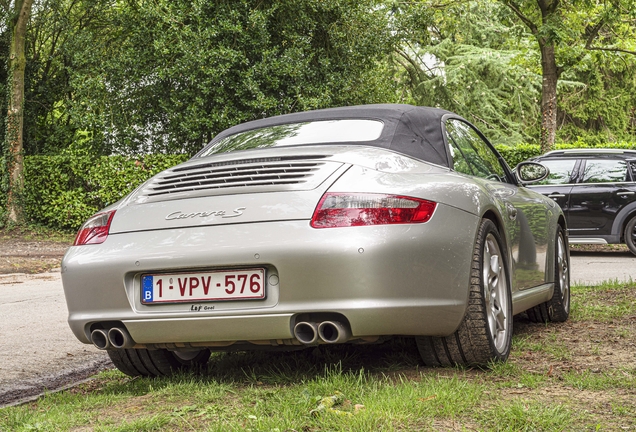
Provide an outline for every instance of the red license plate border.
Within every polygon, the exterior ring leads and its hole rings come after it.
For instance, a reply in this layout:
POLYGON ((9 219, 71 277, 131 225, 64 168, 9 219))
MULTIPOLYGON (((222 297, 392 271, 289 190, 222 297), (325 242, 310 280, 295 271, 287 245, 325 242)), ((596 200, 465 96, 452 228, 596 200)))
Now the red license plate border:
POLYGON ((268 271, 266 267, 243 267, 239 268, 230 268, 203 270, 198 269, 194 270, 172 271, 164 272, 160 271, 154 272, 146 272, 140 273, 139 279, 140 293, 140 301, 143 306, 165 305, 176 304, 220 303, 226 303, 234 301, 247 302, 263 301, 267 299, 267 283, 266 283, 268 271), (248 272, 250 271, 261 271, 263 276, 262 286, 263 296, 257 296, 233 298, 226 297, 224 298, 202 298, 177 300, 157 301, 144 301, 144 277, 150 276, 153 277, 163 277, 183 275, 207 275, 213 273, 227 273, 248 272))

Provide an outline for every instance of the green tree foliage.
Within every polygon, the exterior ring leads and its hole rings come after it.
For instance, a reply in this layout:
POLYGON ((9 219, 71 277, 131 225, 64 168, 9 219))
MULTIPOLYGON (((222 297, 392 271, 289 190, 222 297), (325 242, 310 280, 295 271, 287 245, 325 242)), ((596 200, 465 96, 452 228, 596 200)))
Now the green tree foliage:
MULTIPOLYGON (((274 1, 148 0, 35 0, 28 32, 24 148, 26 154, 58 154, 67 147, 88 149, 93 154, 152 152, 194 152, 222 129, 242 121, 301 110, 359 103, 400 101, 446 108, 460 113, 482 128, 494 141, 502 143, 530 142, 540 139, 541 60, 536 39, 505 2, 421 0, 412 2, 289 0, 274 1)), ((635 26, 629 13, 595 2, 560 2, 564 23, 548 27, 560 42, 555 53, 563 66, 559 81, 557 137, 564 141, 582 139, 588 143, 635 138, 635 65, 628 36, 635 26), (597 35, 588 43, 581 35, 597 35), (577 35, 579 44, 570 43, 577 35)), ((0 27, 0 49, 9 50, 6 27, 0 27)), ((530 18, 536 1, 517 2, 530 18)), ((6 83, 6 64, 0 68, 0 91, 6 83)), ((0 0, 1 10, 10 5, 9 0, 0 0)))
MULTIPOLYGON (((29 26, 27 52, 27 58, 25 120, 25 154, 57 154, 75 142, 85 142, 87 132, 80 129, 78 117, 82 119, 91 115, 83 110, 84 104, 79 98, 71 80, 72 73, 78 67, 75 58, 83 53, 76 51, 76 40, 81 38, 84 33, 101 29, 104 35, 111 31, 105 18, 116 2, 107 0, 39 0, 34 5, 34 12, 29 26)), ((83 51, 91 50, 91 46, 84 46, 83 51)), ((89 134, 97 133, 91 127, 89 134)))
POLYGON ((397 11, 404 41, 403 49, 398 50, 397 61, 405 68, 404 82, 410 89, 410 96, 413 102, 420 105, 438 106, 461 114, 481 128, 493 141, 510 144, 532 140, 537 136, 539 115, 538 104, 541 83, 540 76, 531 66, 536 57, 528 45, 527 40, 516 38, 523 31, 522 27, 510 23, 510 13, 505 6, 493 1, 485 2, 451 2, 441 3, 433 1, 417 3, 397 11))
MULTIPOLYGON (((625 55, 636 56, 636 3, 632 0, 597 1, 585 0, 502 0, 514 13, 518 20, 528 29, 538 46, 538 50, 541 54, 542 92, 541 111, 541 145, 544 152, 551 149, 555 141, 559 118, 558 107, 558 82, 564 75, 580 66, 591 52, 601 52, 617 60, 625 55)), ((600 60, 606 68, 608 57, 593 56, 591 60, 600 60)), ((624 74, 625 68, 611 68, 613 74, 624 74)), ((607 126, 603 121, 590 125, 597 129, 607 126)), ((632 66, 626 65, 634 75, 633 60, 629 60, 632 66)), ((597 95, 600 87, 595 85, 597 95)), ((589 74, 587 78, 594 79, 589 74)), ((601 113, 597 118, 603 118, 601 113)))
POLYGON ((156 0, 124 3, 108 12, 110 25, 107 36, 99 29, 84 33, 74 40, 75 64, 71 80, 79 104, 72 109, 80 130, 100 131, 94 137, 103 153, 152 151, 193 153, 220 131, 239 122, 290 112, 334 106, 387 101, 396 98, 389 71, 381 65, 392 49, 394 39, 387 24, 387 15, 375 1, 340 0, 327 2, 319 0, 298 0, 268 1, 156 0))
POLYGON ((397 61, 403 66, 402 82, 409 88, 410 100, 418 104, 440 106, 460 113, 480 127, 495 142, 512 144, 540 140, 542 132, 542 106, 540 102, 544 93, 543 69, 541 51, 537 37, 541 36, 554 43, 559 76, 555 114, 556 136, 563 141, 583 140, 590 143, 633 139, 636 125, 635 96, 636 63, 632 52, 636 42, 634 8, 628 9, 629 1, 605 3, 584 1, 557 2, 557 12, 548 20, 542 23, 536 1, 456 1, 427 0, 408 3, 398 3, 394 10, 404 48, 398 51, 397 61), (516 5, 532 19, 538 21, 538 36, 516 15, 510 5, 516 5))
POLYGON ((591 144, 598 144, 623 140, 630 141, 636 140, 636 56, 624 54, 595 51, 587 53, 578 64, 570 68, 562 74, 561 83, 574 83, 574 85, 559 85, 559 101, 557 139, 564 142, 580 141, 591 144))
MULTIPOLYGON (((25 154, 58 154, 68 147, 85 149, 94 154, 152 152, 194 152, 222 129, 246 120, 307 109, 362 103, 389 102, 397 99, 394 80, 386 63, 396 40, 387 23, 388 17, 382 4, 375 0, 304 1, 300 0, 267 1, 159 0, 35 0, 28 30, 24 137, 25 154)), ((0 48, 4 49, 5 28, 0 26, 0 48)), ((6 70, 4 63, 0 75, 4 87, 6 70)))

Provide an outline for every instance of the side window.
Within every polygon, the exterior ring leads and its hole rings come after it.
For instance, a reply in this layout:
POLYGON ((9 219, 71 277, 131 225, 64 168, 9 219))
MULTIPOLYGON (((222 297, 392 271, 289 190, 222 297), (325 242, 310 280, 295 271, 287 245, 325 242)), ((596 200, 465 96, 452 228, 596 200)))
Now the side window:
POLYGON ((573 175, 577 160, 575 159, 551 159, 546 160, 541 160, 540 163, 548 167, 550 171, 549 176, 544 180, 534 184, 541 185, 568 184, 574 181, 573 175))
POLYGON ((627 174, 627 162, 623 160, 618 160, 605 159, 601 160, 587 160, 586 163, 583 175, 582 183, 597 183, 620 182, 628 181, 627 174))
MULTIPOLYGON (((453 162, 453 169, 458 172, 465 174, 472 175, 476 175, 475 173, 469 164, 463 152, 457 145, 452 137, 448 133, 448 139, 449 147, 451 155, 453 162)), ((448 123, 447 126, 448 129, 448 123)))
POLYGON ((451 119, 446 122, 446 128, 451 154, 453 158, 453 169, 459 172, 493 180, 499 179, 501 182, 505 177, 505 173, 503 168, 499 162, 496 155, 487 144, 471 126, 464 122, 451 119))
POLYGON ((631 181, 636 181, 636 160, 629 160, 628 163, 631 173, 631 181))

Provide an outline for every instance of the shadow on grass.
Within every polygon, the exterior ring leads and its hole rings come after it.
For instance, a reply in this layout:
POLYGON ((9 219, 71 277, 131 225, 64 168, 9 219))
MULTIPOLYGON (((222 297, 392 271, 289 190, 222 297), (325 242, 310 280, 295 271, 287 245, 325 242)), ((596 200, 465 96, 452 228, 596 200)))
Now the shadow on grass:
POLYGON ((392 372, 418 366, 420 362, 419 355, 413 338, 396 338, 381 344, 365 345, 322 345, 318 347, 286 352, 257 351, 230 353, 214 353, 202 375, 212 377, 220 381, 277 384, 297 383, 323 376, 326 370, 336 367, 344 373, 358 373, 361 369, 373 373, 392 372))
POLYGON ((322 345, 317 348, 310 348, 293 351, 246 351, 225 353, 221 352, 212 354, 206 366, 200 370, 178 373, 170 377, 154 378, 130 378, 116 371, 111 371, 101 374, 99 380, 93 384, 100 388, 91 388, 104 395, 141 395, 167 387, 186 384, 231 386, 270 385, 281 386, 299 384, 323 378, 333 373, 359 375, 360 373, 387 374, 416 369, 420 364, 420 358, 413 338, 395 338, 381 344, 365 345, 322 345))
MULTIPOLYGON (((178 373, 173 376, 164 378, 129 378, 118 372, 113 371, 108 373, 101 389, 102 393, 121 394, 122 392, 141 395, 149 391, 187 383, 202 385, 214 384, 221 386, 278 386, 293 385, 321 379, 333 374, 352 375, 366 374, 389 375, 397 374, 419 376, 419 372, 429 371, 444 375, 468 370, 462 367, 429 369, 421 366, 421 362, 414 338, 405 337, 392 339, 380 344, 358 345, 321 345, 315 348, 308 348, 291 351, 270 351, 266 350, 212 353, 210 360, 205 367, 200 370, 178 373)), ((545 328, 545 324, 533 324, 522 314, 514 318, 514 335, 523 335, 540 331, 545 328)), ((480 373, 476 368, 468 368, 475 373, 480 373)))

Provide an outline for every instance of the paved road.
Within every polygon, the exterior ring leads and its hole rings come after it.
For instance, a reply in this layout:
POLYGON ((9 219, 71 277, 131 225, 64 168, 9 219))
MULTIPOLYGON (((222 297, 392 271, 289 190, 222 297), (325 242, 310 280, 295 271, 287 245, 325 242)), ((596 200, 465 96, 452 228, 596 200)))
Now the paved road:
POLYGON ((0 406, 8 402, 39 394, 44 390, 58 388, 73 382, 83 379, 110 364, 107 354, 91 346, 80 343, 71 332, 67 322, 67 310, 59 272, 33 275, 16 274, 0 275, 0 406))
POLYGON ((636 282, 636 256, 628 252, 589 252, 571 251, 571 282, 574 284, 592 285, 604 281, 610 280, 627 281, 631 280, 636 282))
MULTIPOLYGON (((0 406, 18 399, 39 394, 46 389, 55 389, 89 376, 98 370, 110 366, 107 355, 92 346, 79 343, 71 332, 67 324, 67 311, 59 272, 35 275, 0 275, 0 406)), ((605 252, 601 253, 571 252, 571 279, 573 283, 592 284, 611 279, 636 281, 636 257, 628 253, 605 252)))

